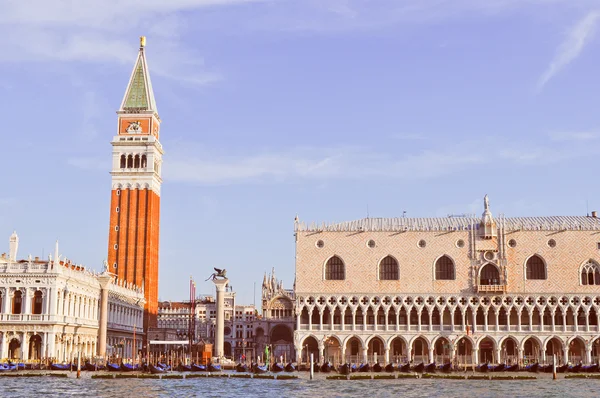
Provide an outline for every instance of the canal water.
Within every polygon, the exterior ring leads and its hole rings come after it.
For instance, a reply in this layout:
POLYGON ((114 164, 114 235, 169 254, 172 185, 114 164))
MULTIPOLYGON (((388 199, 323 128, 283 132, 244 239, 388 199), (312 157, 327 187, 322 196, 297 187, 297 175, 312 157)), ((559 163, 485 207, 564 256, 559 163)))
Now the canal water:
POLYGON ((283 397, 405 397, 449 397, 472 398, 499 397, 600 397, 600 380, 576 380, 562 379, 555 381, 547 379, 512 381, 404 379, 388 380, 327 380, 320 378, 311 381, 304 378, 296 380, 275 380, 204 378, 184 380, 124 379, 65 379, 45 377, 0 378, 0 397, 63 397, 67 396, 88 397, 117 397, 121 398, 138 397, 144 398, 161 397, 262 397, 266 398, 283 397))

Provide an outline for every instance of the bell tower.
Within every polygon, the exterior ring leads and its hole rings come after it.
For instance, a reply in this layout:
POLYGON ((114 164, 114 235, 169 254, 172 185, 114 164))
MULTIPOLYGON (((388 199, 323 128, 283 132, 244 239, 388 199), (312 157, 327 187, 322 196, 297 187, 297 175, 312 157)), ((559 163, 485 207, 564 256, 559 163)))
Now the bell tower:
POLYGON ((113 148, 112 157, 112 185, 107 259, 110 271, 116 274, 118 278, 144 289, 146 301, 144 320, 144 330, 156 326, 158 299, 159 224, 160 214, 161 169, 163 150, 159 141, 160 125, 161 121, 157 110, 145 53, 145 37, 141 37, 139 52, 122 102, 117 114, 117 134, 111 142, 113 148))

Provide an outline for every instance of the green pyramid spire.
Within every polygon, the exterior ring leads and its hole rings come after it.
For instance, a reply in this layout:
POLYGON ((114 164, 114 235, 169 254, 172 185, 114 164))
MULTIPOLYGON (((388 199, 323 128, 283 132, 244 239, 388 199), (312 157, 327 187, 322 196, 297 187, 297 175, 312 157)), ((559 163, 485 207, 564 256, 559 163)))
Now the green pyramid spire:
POLYGON ((144 49, 145 41, 140 45, 140 49, 123 101, 120 110, 121 112, 134 113, 145 111, 153 111, 157 113, 157 110, 146 60, 144 49))

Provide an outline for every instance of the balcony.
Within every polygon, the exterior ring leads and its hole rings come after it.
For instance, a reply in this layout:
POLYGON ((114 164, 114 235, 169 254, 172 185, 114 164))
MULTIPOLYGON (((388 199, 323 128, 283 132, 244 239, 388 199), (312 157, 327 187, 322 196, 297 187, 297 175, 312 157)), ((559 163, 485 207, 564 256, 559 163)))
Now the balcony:
POLYGON ((491 284, 493 285, 478 285, 477 288, 477 292, 480 293, 505 293, 506 291, 506 285, 501 285, 499 284, 495 285, 491 284))

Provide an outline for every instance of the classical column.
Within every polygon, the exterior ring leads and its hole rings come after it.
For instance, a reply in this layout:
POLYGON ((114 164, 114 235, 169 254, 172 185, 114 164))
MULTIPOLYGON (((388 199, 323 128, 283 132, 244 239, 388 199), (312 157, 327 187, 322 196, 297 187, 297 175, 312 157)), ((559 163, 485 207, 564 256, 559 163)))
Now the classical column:
POLYGON ((418 311, 417 314, 418 320, 417 318, 418 324, 417 331, 420 332, 421 330, 421 311, 418 311))
POLYGON ((300 325, 301 315, 302 311, 298 311, 297 308, 295 312, 296 314, 296 330, 300 331, 300 325))
POLYGON ((429 349, 428 355, 429 353, 429 363, 433 363, 434 361, 434 349, 435 348, 431 347, 429 349))
POLYGON ((586 354, 586 364, 588 364, 588 365, 592 363, 592 347, 590 346, 586 347, 585 346, 586 354))
POLYGON ((24 360, 28 360, 29 348, 29 334, 28 332, 24 332, 22 333, 21 354, 21 358, 24 360))
POLYGON ((314 309, 314 308, 315 307, 311 308, 309 312, 309 316, 308 319, 309 317, 308 329, 309 331, 312 330, 312 316, 314 309))
POLYGON ((6 340, 6 333, 4 332, 0 332, 0 359, 6 358, 6 356, 4 354, 4 348, 8 343, 6 340))
POLYGON ((456 309, 455 309, 450 312, 451 330, 453 333, 455 328, 454 319, 455 313, 456 309))
MULTIPOLYGON (((10 310, 11 294, 10 288, 5 289, 5 293, 3 303, 3 308, 2 312, 5 314, 9 314, 11 312, 10 310)), ((6 358, 5 356, 2 358, 6 358)))
POLYGON ((556 332, 555 315, 555 311, 552 311, 551 316, 552 332, 556 332))
POLYGON ((319 308, 319 330, 322 331, 323 329, 323 313, 324 313, 323 309, 319 308))
POLYGON ((216 319, 215 342, 215 351, 216 357, 221 358, 224 356, 224 324, 225 312, 224 297, 225 289, 228 284, 228 278, 222 279, 213 279, 216 289, 216 319))
POLYGON ((478 364, 480 362, 479 357, 479 348, 474 348, 473 351, 473 357, 472 361, 475 361, 472 363, 478 364))
POLYGON ((341 359, 340 361, 342 364, 348 362, 345 358, 346 358, 346 350, 345 345, 342 345, 341 350, 341 359))
POLYGON ((391 361, 389 359, 390 349, 391 348, 387 347, 385 349, 385 364, 387 364, 391 361))
POLYGON ((29 288, 25 288, 24 291, 24 299, 23 297, 24 303, 24 311, 22 311, 22 314, 31 314, 31 299, 30 290, 29 288))
POLYGON ((324 351, 325 347, 323 342, 321 340, 318 344, 319 355, 319 359, 316 361, 319 363, 325 363, 326 359, 324 357, 324 351))
POLYGON ((501 363, 501 349, 499 348, 498 347, 495 351, 495 360, 497 364, 501 363))
POLYGON ((484 331, 487 332, 488 332, 488 311, 484 311, 484 331))
POLYGON ((345 330, 345 314, 346 308, 344 308, 344 310, 340 312, 341 320, 340 318, 341 328, 342 331, 345 330))
POLYGON ((99 324, 98 347, 97 355, 104 357, 106 353, 107 335, 108 311, 108 287, 113 276, 107 272, 104 273, 97 277, 100 284, 101 291, 100 316, 99 324))
POLYGON ((365 347, 363 349, 363 363, 368 363, 368 349, 369 348, 365 347))
POLYGON ((352 309, 352 331, 356 331, 356 310, 354 309, 352 309))

